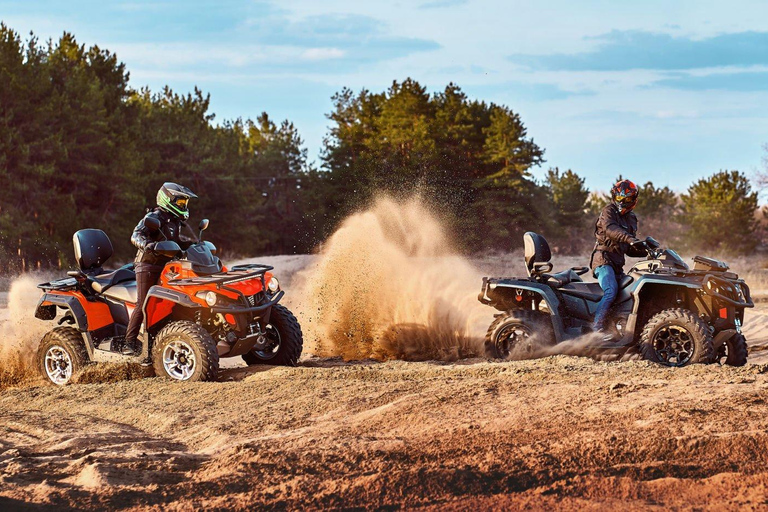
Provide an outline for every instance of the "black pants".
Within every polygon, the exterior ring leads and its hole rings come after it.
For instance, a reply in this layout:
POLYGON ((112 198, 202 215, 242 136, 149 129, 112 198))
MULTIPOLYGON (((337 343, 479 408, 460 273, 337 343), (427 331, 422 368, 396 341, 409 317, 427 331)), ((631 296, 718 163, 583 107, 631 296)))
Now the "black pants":
POLYGON ((137 290, 137 304, 131 316, 127 329, 125 339, 127 343, 133 342, 137 340, 141 325, 144 318, 143 311, 143 304, 149 289, 157 283, 161 273, 161 269, 146 269, 138 268, 136 272, 137 290))

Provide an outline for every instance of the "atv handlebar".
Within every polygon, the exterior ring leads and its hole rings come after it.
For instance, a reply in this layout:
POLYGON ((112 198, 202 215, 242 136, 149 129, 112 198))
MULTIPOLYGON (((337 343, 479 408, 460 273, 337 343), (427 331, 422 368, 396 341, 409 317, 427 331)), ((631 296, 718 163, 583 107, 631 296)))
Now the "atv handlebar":
POLYGON ((647 252, 650 259, 657 259, 661 253, 660 249, 661 245, 658 241, 651 237, 646 237, 646 240, 638 240, 630 244, 635 248, 644 250, 647 252))

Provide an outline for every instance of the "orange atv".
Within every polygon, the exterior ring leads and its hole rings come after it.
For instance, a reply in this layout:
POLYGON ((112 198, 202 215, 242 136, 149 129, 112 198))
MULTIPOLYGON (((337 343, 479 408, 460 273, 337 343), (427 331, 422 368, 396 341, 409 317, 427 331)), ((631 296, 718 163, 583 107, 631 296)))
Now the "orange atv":
POLYGON ((157 375, 177 380, 201 381, 216 380, 219 367, 219 358, 241 356, 247 364, 295 365, 302 351, 303 339, 299 323, 290 311, 278 303, 284 294, 272 273, 273 267, 255 264, 239 265, 228 269, 222 266, 213 244, 202 240, 202 231, 208 227, 207 219, 200 222, 200 241, 183 251, 175 241, 163 241, 156 243, 155 252, 173 259, 163 269, 158 285, 151 287, 143 304, 137 304, 137 287, 132 263, 110 272, 101 267, 114 253, 110 240, 103 231, 95 229, 79 230, 73 237, 75 254, 79 269, 67 273, 70 277, 38 285, 43 291, 34 316, 44 320, 54 320, 59 309, 64 312, 56 327, 43 337, 37 355, 39 368, 45 378, 58 385, 67 384, 74 373, 88 363, 112 362, 151 363, 157 375), (144 309, 144 321, 139 338, 141 345, 134 354, 123 354, 122 347, 129 317, 136 306, 144 309))

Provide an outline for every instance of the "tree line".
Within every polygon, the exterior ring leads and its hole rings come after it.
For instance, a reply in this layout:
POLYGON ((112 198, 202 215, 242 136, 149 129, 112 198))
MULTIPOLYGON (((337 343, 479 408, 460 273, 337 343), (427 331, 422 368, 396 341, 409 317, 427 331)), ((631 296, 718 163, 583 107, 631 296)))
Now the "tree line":
MULTIPOLYGON (((131 259, 130 233, 164 181, 179 181, 200 195, 192 204, 193 216, 211 218, 210 238, 226 253, 243 255, 310 252, 330 234, 344 216, 368 203, 372 196, 384 192, 396 195, 418 193, 438 210, 464 251, 508 250, 519 247, 522 233, 531 229, 544 233, 558 252, 587 251, 593 243, 592 222, 607 198, 584 187, 584 179, 571 170, 550 169, 543 180, 534 179, 530 170, 545 164, 545 150, 530 136, 520 116, 509 107, 468 98, 455 83, 432 95, 416 80, 406 79, 381 92, 342 90, 334 96, 319 166, 309 162, 300 134, 289 120, 277 122, 264 113, 256 119, 213 121, 208 96, 198 89, 186 94, 130 88, 127 68, 109 50, 79 44, 71 33, 42 45, 34 36, 25 41, 13 30, 0 23, 0 176, 0 270, 5 272, 72 265, 72 232, 85 226, 103 229, 111 236, 118 260, 131 259)), ((638 211, 643 233, 710 252, 750 252, 759 244, 757 196, 745 175, 736 171, 722 171, 691 185, 684 195, 643 183, 638 211)))

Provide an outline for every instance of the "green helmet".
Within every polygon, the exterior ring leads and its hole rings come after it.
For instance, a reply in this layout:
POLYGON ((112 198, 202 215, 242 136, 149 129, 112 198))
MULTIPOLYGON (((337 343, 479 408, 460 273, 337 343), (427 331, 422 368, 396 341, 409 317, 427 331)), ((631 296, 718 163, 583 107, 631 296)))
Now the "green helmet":
POLYGON ((160 208, 170 213, 186 220, 189 217, 188 204, 189 199, 197 197, 190 189, 172 182, 166 182, 159 190, 157 194, 157 203, 160 208))

